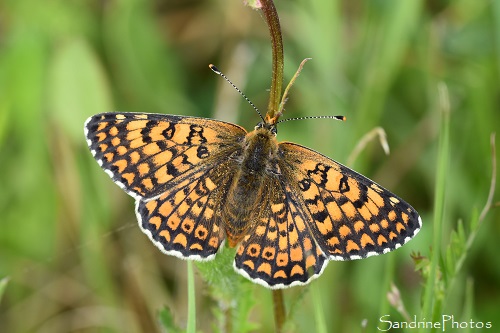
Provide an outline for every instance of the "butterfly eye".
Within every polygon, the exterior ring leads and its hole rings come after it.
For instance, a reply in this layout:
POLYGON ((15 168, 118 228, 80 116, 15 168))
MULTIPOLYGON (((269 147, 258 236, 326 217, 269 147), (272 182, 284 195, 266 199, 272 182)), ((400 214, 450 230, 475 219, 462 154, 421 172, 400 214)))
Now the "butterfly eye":
POLYGON ((259 122, 255 127, 254 129, 257 130, 263 128, 264 128, 264 124, 263 122, 259 122))
POLYGON ((276 125, 272 124, 268 124, 264 122, 260 122, 255 126, 255 130, 261 129, 264 128, 268 130, 273 136, 276 136, 277 134, 277 129, 276 125))

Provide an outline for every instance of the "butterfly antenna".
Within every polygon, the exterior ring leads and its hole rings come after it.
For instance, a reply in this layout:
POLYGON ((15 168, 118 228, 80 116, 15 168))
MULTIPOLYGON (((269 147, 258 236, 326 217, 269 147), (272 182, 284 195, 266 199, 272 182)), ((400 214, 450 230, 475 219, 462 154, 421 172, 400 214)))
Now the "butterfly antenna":
POLYGON ((341 121, 345 121, 346 119, 346 117, 341 115, 337 115, 333 116, 310 116, 291 118, 283 119, 277 122, 279 123, 289 121, 299 120, 312 119, 332 119, 341 121))
POLYGON ((246 96, 243 92, 226 77, 226 75, 221 72, 215 65, 211 64, 210 63, 209 67, 213 72, 219 75, 223 78, 230 84, 231 84, 233 88, 237 90, 240 95, 251 105, 258 114, 263 121, 264 121, 264 119, 261 113, 258 109, 246 96))

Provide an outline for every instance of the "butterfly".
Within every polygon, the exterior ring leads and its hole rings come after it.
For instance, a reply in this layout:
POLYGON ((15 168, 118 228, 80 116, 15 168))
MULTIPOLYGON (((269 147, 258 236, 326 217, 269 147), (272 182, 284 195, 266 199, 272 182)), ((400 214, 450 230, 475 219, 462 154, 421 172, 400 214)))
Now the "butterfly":
POLYGON ((237 247, 233 266, 237 272, 254 282, 272 289, 303 285, 320 276, 330 260, 355 260, 386 253, 398 248, 415 236, 423 224, 416 210, 400 198, 364 176, 333 160, 309 148, 290 142, 278 142, 276 137, 278 118, 267 114, 250 133, 242 127, 228 122, 198 117, 140 113, 102 113, 91 117, 85 122, 84 131, 90 151, 100 166, 122 189, 136 200, 135 211, 140 228, 163 253, 181 258, 202 261, 214 259, 226 240, 230 247, 237 247))

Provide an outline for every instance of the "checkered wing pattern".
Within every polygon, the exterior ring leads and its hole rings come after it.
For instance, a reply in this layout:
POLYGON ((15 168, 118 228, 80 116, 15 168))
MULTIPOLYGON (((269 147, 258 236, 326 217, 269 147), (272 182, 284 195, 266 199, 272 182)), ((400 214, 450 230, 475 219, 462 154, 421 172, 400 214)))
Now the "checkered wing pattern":
POLYGON ((331 260, 353 260, 386 253, 402 246, 417 234, 421 227, 421 219, 418 214, 408 203, 369 179, 321 154, 302 146, 292 143, 284 142, 279 144, 283 157, 280 161, 281 171, 291 187, 290 196, 298 203, 316 243, 331 260))
POLYGON ((418 214, 408 203, 369 179, 315 151, 293 143, 276 141, 273 122, 258 124, 254 132, 248 133, 240 126, 211 119, 181 116, 137 113, 103 113, 89 118, 84 126, 89 147, 95 159, 115 183, 136 199, 136 214, 141 228, 162 252, 185 259, 212 260, 226 238, 230 246, 238 246, 234 264, 236 271, 254 282, 273 289, 305 284, 322 273, 329 260, 353 260, 389 252, 403 245, 416 235, 421 227, 421 220, 418 214))
POLYGON ((200 260, 212 259, 226 237, 220 219, 220 211, 231 177, 236 171, 235 161, 229 157, 237 153, 246 134, 244 129, 236 125, 210 119, 180 116, 134 113, 105 113, 96 115, 88 119, 85 125, 85 130, 89 147, 93 155, 99 164, 116 183, 136 200, 136 213, 140 228, 162 252, 182 258, 200 260))
POLYGON ((237 149, 241 148, 239 142, 244 139, 246 132, 242 127, 224 122, 203 118, 170 115, 135 113, 104 113, 90 117, 85 124, 85 132, 90 150, 99 164, 113 180, 118 185, 134 198, 143 200, 159 196, 168 189, 177 185, 192 177, 203 169, 209 169, 213 165, 226 158, 237 149))
POLYGON ((159 198, 147 201, 140 200, 136 201, 136 213, 141 229, 162 252, 182 258, 198 260, 209 260, 214 258, 225 237, 223 224, 221 220, 223 205, 232 179, 231 174, 235 169, 234 161, 230 159, 226 160, 208 170, 202 169, 192 174, 192 176, 165 191, 159 198))
POLYGON ((243 240, 239 246, 234 263, 235 270, 255 282, 272 289, 281 288, 304 284, 321 274, 327 263, 327 258, 316 242, 311 229, 308 225, 308 213, 302 209, 304 205, 293 196, 290 185, 285 179, 276 177, 268 177, 263 188, 270 189, 263 194, 261 203, 258 208, 260 212, 259 218, 255 223, 255 227, 243 240))

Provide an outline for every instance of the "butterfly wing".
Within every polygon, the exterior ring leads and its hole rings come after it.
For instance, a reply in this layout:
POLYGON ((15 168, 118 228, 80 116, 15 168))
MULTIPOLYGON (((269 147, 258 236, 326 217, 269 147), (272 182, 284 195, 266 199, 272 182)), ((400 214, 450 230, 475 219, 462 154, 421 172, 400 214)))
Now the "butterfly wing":
POLYGON ((278 177, 266 177, 263 185, 264 191, 258 208, 260 212, 256 221, 254 229, 243 239, 238 248, 234 263, 235 270, 247 278, 266 287, 274 289, 306 284, 312 279, 320 275, 326 266, 327 262, 327 257, 315 242, 312 232, 307 226, 308 215, 304 212, 302 206, 291 194, 291 188, 287 181, 278 177))
POLYGON ((136 215, 141 228, 162 252, 179 257, 200 260, 208 260, 213 258, 220 247, 225 236, 220 220, 220 210, 236 163, 230 156, 236 155, 247 132, 242 127, 224 122, 202 118, 169 115, 134 113, 104 113, 90 117, 85 124, 85 132, 90 150, 99 164, 114 181, 130 195, 136 199, 136 215))
POLYGON ((85 133, 88 145, 94 157, 100 165, 113 180, 117 184, 135 199, 141 200, 154 198, 165 192, 168 188, 175 187, 191 177, 201 169, 210 167, 225 159, 240 148, 239 144, 244 138, 247 132, 242 127, 229 123, 203 118, 170 115, 135 113, 104 113, 90 117, 85 124, 85 133))
POLYGON ((222 225, 221 216, 221 211, 232 179, 231 174, 235 173, 236 163, 233 159, 227 159, 209 169, 200 169, 190 177, 179 183, 174 187, 169 188, 156 199, 145 201, 139 199, 136 203, 136 215, 140 226, 143 231, 158 248, 164 253, 186 259, 203 260, 213 259, 225 237, 225 232, 222 225))
POLYGON ((305 220, 317 244, 331 260, 351 260, 386 253, 400 247, 417 234, 421 227, 421 219, 416 211, 408 203, 369 179, 319 153, 294 143, 282 142, 279 146, 282 156, 279 166, 285 179, 290 179, 291 196, 306 216, 305 220))

